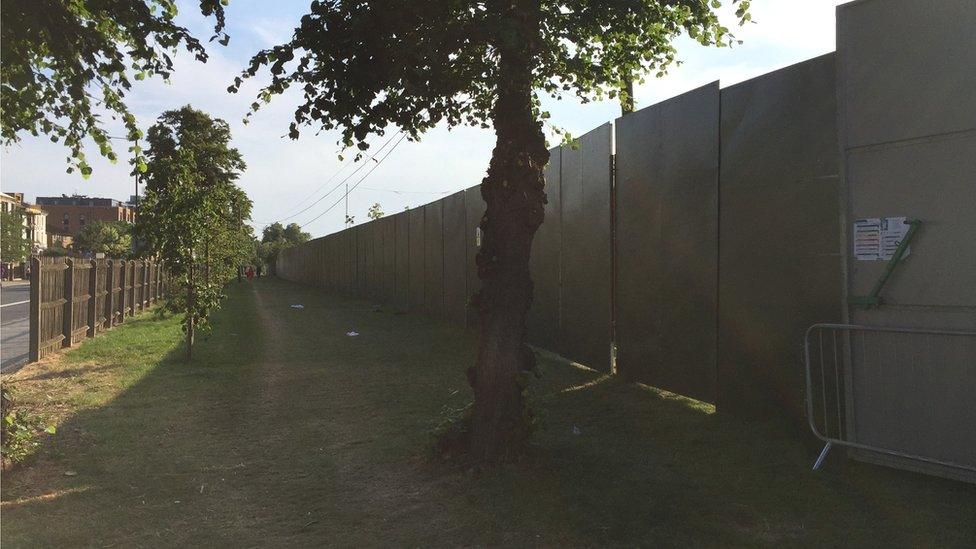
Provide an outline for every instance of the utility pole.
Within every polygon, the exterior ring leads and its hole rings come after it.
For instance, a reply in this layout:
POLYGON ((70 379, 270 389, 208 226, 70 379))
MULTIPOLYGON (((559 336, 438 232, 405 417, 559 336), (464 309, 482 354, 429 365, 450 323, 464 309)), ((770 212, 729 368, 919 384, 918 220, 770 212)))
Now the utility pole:
MULTIPOLYGON (((135 172, 135 188, 134 201, 138 204, 139 191, 140 173, 137 165, 135 172)), ((138 150, 139 144, 138 137, 135 141, 136 150, 138 150)))

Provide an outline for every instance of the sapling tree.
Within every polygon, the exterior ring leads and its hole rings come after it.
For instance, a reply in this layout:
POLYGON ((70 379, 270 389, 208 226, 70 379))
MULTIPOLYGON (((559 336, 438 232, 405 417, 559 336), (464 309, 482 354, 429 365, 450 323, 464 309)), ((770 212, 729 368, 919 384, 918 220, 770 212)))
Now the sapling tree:
POLYGON ((224 284, 233 277, 236 267, 250 256, 253 245, 253 232, 246 222, 250 217, 252 202, 235 183, 245 166, 239 152, 230 146, 230 130, 226 122, 187 106, 163 114, 148 132, 146 187, 137 222, 137 232, 151 254, 156 254, 163 260, 180 290, 167 301, 167 308, 182 314, 187 343, 186 361, 191 361, 196 329, 206 327, 210 311, 220 306, 224 284))
POLYGON ((0 257, 4 262, 25 261, 31 252, 32 244, 25 234, 26 222, 23 210, 15 207, 8 211, 0 211, 0 257))
POLYGON ((369 209, 367 215, 371 220, 376 220, 383 217, 385 215, 380 204, 375 202, 369 209))
MULTIPOLYGON (((184 28, 174 23, 178 8, 173 0, 4 0, 0 5, 0 84, 3 102, 0 112, 0 140, 5 144, 17 141, 23 133, 48 136, 54 142, 60 141, 70 151, 68 172, 77 168, 86 178, 91 172, 83 150, 86 136, 95 142, 101 154, 112 161, 116 159, 102 115, 106 114, 121 121, 130 140, 135 141, 142 135, 135 118, 126 106, 125 95, 136 81, 157 75, 165 79, 173 72, 172 55, 183 48, 200 61, 206 61, 208 56, 204 46, 184 28)), ((198 0, 202 14, 216 18, 212 39, 226 45, 229 38, 224 31, 224 0, 198 0)), ((130 149, 136 159, 142 157, 134 143, 130 149)), ((139 161, 136 168, 144 169, 146 165, 139 161)))
MULTIPOLYGON (((258 52, 229 89, 237 92, 243 80, 268 70, 270 80, 251 109, 292 88, 302 95, 288 133, 295 139, 304 125, 319 130, 340 129, 344 145, 367 150, 366 137, 397 127, 414 140, 438 124, 494 127, 497 141, 480 191, 487 207, 480 224, 483 237, 476 261, 482 288, 472 301, 480 313, 480 340, 477 361, 467 375, 476 396, 469 423, 468 449, 474 459, 492 461, 517 453, 528 435, 528 420, 518 373, 533 360, 523 341, 526 314, 532 299, 529 259, 533 237, 543 220, 545 199, 543 170, 550 158, 541 124, 548 116, 541 107, 540 95, 574 94, 584 101, 617 97, 630 79, 650 73, 662 74, 675 58, 674 38, 685 33, 704 45, 728 46, 734 39, 718 17, 718 0, 544 0, 385 2, 366 0, 314 0, 288 43, 258 52)), ((738 1, 736 15, 740 21, 748 20, 748 0, 738 1)))

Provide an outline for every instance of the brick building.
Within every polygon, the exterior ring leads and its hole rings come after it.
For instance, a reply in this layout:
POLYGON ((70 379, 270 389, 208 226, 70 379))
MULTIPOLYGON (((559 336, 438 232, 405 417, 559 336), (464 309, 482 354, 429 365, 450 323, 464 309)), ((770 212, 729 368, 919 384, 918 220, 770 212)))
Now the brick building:
POLYGON ((63 194, 61 197, 38 197, 36 202, 38 206, 48 213, 48 225, 51 232, 61 234, 76 234, 89 224, 95 221, 113 222, 118 221, 134 222, 136 215, 135 207, 130 203, 108 198, 100 198, 77 195, 68 196, 63 194))
POLYGON ((31 243, 32 253, 37 253, 48 247, 46 231, 47 220, 45 211, 35 206, 25 202, 23 193, 0 193, 0 210, 7 213, 17 210, 21 210, 24 216, 24 237, 31 243))

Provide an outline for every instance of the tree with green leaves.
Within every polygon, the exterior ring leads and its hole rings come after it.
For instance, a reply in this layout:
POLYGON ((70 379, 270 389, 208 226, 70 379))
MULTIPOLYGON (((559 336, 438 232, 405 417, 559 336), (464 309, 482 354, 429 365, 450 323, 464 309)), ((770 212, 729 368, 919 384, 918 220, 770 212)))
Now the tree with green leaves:
POLYGON ((367 217, 372 220, 376 220, 383 217, 385 215, 379 203, 375 203, 368 209, 367 217))
MULTIPOLYGON (((480 222, 482 241, 476 260, 482 288, 473 299, 481 318, 478 359, 467 374, 476 398, 465 429, 467 446, 474 460, 494 461, 518 453, 528 434, 531 418, 524 406, 519 372, 532 366, 532 354, 524 344, 525 316, 532 300, 529 258, 533 237, 543 220, 545 199, 543 172, 549 156, 541 122, 549 116, 541 109, 540 95, 574 94, 584 101, 617 97, 635 75, 663 72, 675 59, 674 39, 684 32, 704 45, 727 46, 734 40, 718 16, 719 0, 515 0, 480 2, 439 1, 390 3, 365 0, 315 0, 288 42, 257 53, 229 90, 238 91, 242 81, 268 69, 270 81, 251 108, 255 111, 274 96, 294 88, 303 94, 288 133, 295 139, 306 124, 316 130, 340 129, 343 145, 367 150, 366 137, 397 127, 414 140, 438 124, 493 126, 498 140, 480 190, 487 208, 480 222)), ((737 14, 741 22, 748 19, 748 0, 739 0, 737 14)))
POLYGON ((25 226, 25 216, 23 210, 15 207, 8 211, 0 211, 0 257, 6 262, 17 262, 24 261, 31 255, 32 244, 26 236, 25 226))
POLYGON ((279 221, 265 227, 262 232, 262 242, 269 243, 282 241, 287 243, 292 246, 298 245, 308 241, 312 237, 309 233, 302 231, 301 226, 296 223, 291 223, 284 227, 279 221))
MULTIPOLYGON (((5 145, 17 141, 22 133, 47 136, 54 142, 62 142, 70 152, 68 172, 78 169, 86 178, 91 172, 83 151, 83 140, 90 136, 104 157, 116 161, 102 115, 107 114, 123 123, 129 140, 134 142, 142 135, 125 102, 125 95, 131 88, 134 81, 157 75, 167 80, 173 70, 172 55, 183 48, 204 63, 208 57, 204 46, 184 28, 176 24, 177 6, 173 0, 4 0, 0 5, 0 84, 3 102, 0 112, 0 138, 5 145)), ((226 45, 229 38, 224 31, 224 6, 228 0, 198 0, 202 14, 215 17, 214 35, 210 38, 226 45)), ((139 149, 133 144, 131 148, 138 168, 144 168, 139 149)))
POLYGON ((111 257, 120 258, 128 256, 132 251, 132 224, 124 221, 109 222, 99 221, 94 221, 83 228, 75 237, 73 241, 73 247, 77 250, 92 253, 103 253, 111 257))
POLYGON ((148 133, 146 188, 137 220, 137 234, 150 252, 164 260, 172 278, 181 289, 166 302, 169 309, 183 314, 187 345, 186 361, 190 362, 196 330, 207 327, 209 313, 220 305, 224 284, 232 278, 238 265, 249 257, 252 249, 253 231, 247 223, 253 203, 235 183, 246 166, 238 151, 230 146, 231 133, 226 122, 185 105, 182 109, 166 111, 148 133))
POLYGON ((301 226, 296 223, 291 223, 284 227, 279 221, 267 226, 263 230, 261 242, 257 246, 257 254, 263 263, 270 266, 274 266, 278 255, 282 250, 296 246, 308 241, 312 237, 309 233, 302 231, 301 226))

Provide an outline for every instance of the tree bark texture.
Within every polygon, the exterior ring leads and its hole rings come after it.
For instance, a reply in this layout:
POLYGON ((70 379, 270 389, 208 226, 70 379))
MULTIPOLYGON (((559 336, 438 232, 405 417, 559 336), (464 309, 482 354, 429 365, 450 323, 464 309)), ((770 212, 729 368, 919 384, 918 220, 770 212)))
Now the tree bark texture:
POLYGON ((471 428, 470 452, 474 459, 488 462, 506 459, 521 449, 528 433, 529 421, 524 406, 519 378, 519 371, 531 369, 535 358, 524 342, 526 314, 532 300, 533 290, 529 267, 532 240, 544 217, 545 196, 543 170, 549 158, 541 125, 533 110, 533 75, 539 43, 539 0, 513 0, 501 4, 501 15, 515 32, 501 33, 496 44, 499 54, 499 81, 493 119, 497 139, 488 171, 480 189, 487 208, 481 220, 482 242, 476 260, 482 287, 475 300, 481 322, 477 363, 467 374, 475 394, 471 428))

